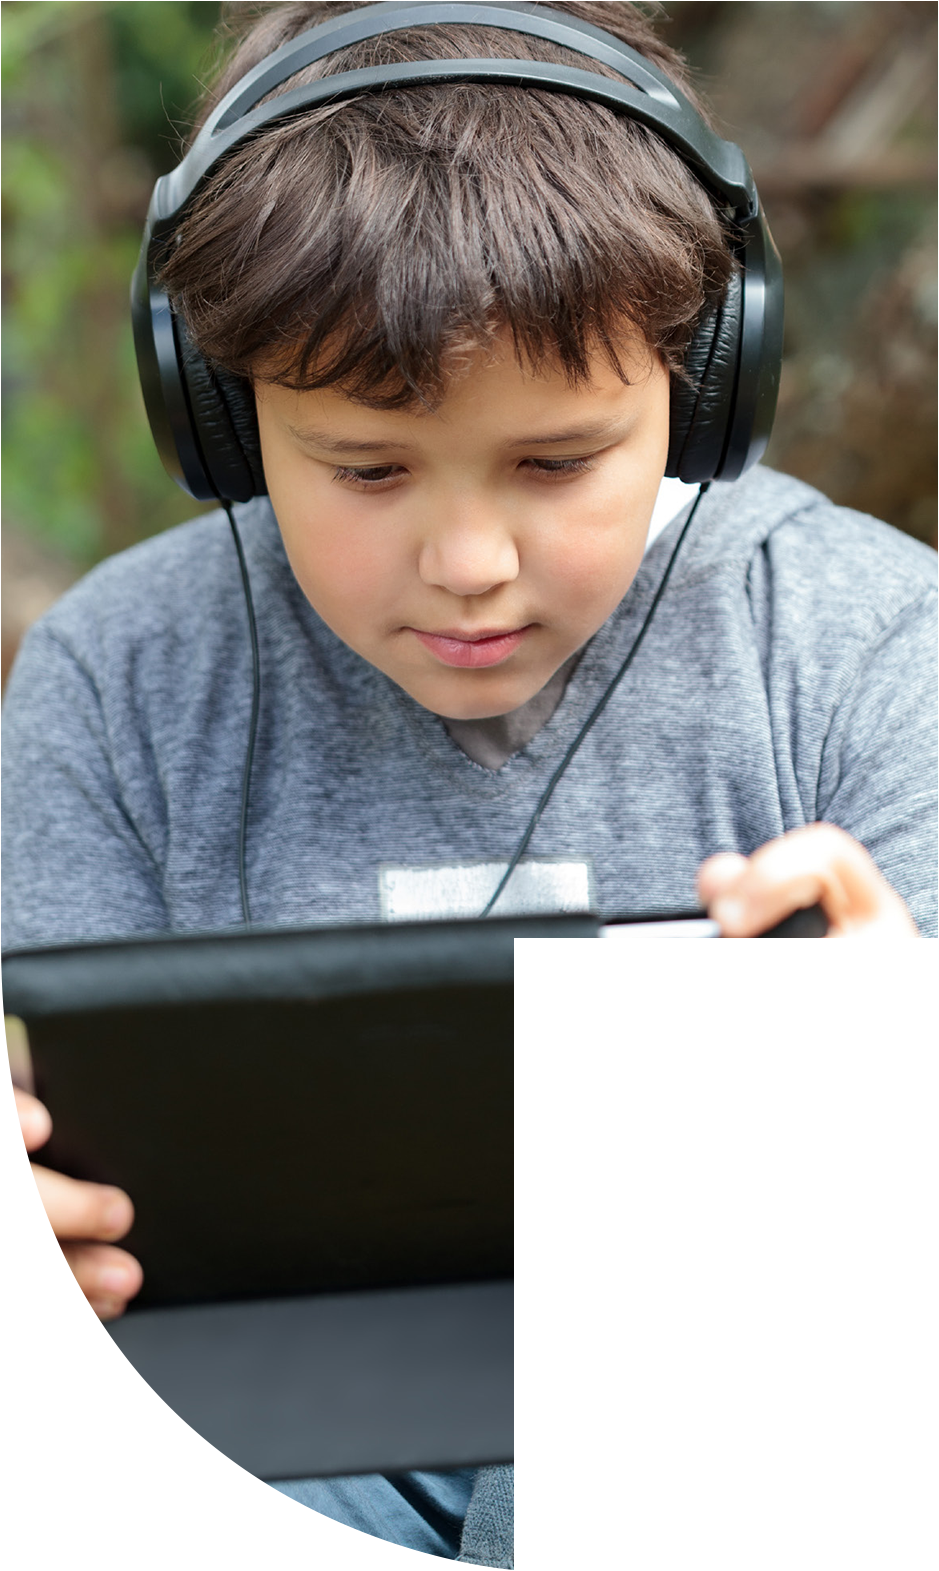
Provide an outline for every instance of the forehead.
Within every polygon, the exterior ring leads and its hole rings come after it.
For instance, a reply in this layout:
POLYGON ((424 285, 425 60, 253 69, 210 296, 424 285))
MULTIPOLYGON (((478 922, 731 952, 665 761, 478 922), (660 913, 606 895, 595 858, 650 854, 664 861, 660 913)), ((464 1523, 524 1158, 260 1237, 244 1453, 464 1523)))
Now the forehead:
POLYGON ((460 445, 468 439, 495 445, 559 442, 567 438, 602 439, 610 425, 642 410, 650 397, 657 397, 666 374, 656 356, 638 335, 617 342, 616 351, 626 379, 617 374, 608 356, 599 350, 591 357, 590 379, 574 385, 560 365, 547 364, 534 368, 519 360, 509 342, 461 354, 445 386, 444 396, 433 408, 415 402, 404 408, 386 409, 347 395, 339 386, 302 391, 261 377, 254 382, 260 405, 295 437, 328 450, 349 452, 355 446, 376 450, 383 445, 425 445, 438 439, 460 445))

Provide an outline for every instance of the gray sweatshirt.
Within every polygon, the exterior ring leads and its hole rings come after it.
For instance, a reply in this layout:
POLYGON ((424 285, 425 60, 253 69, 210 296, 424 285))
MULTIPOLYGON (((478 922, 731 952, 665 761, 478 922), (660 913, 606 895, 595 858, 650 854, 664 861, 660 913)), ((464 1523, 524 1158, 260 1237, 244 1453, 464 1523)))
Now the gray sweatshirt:
MULTIPOLYGON (((867 846, 926 934, 936 934, 935 553, 879 523, 835 506, 799 481, 759 468, 732 485, 715 485, 703 499, 637 660, 574 759, 497 911, 592 906, 605 914, 693 906, 695 869, 713 851, 749 851, 785 831, 820 818, 839 824, 867 846)), ((239 925, 238 823, 251 694, 250 648, 236 558, 225 515, 213 514, 139 545, 93 570, 28 633, 9 682, 3 746, 3 948, 164 930, 197 930, 239 925)), ((251 784, 246 866, 254 921, 287 925, 476 913, 494 888, 545 784, 636 635, 676 538, 678 519, 653 543, 625 600, 585 649, 552 716, 530 742, 495 770, 471 761, 441 722, 339 641, 308 604, 291 573, 269 504, 261 500, 237 509, 257 609, 262 669, 260 728, 251 784)))
MULTIPOLYGON (((927 548, 868 518, 837 508, 802 483, 759 468, 734 485, 715 485, 703 500, 637 659, 567 772, 497 910, 592 907, 606 914, 689 907, 698 863, 716 850, 749 852, 770 838, 819 818, 839 824, 867 846, 926 934, 936 934, 935 557, 927 548)), ((227 520, 218 513, 151 540, 100 566, 59 602, 27 636, 8 685, 3 746, 3 948, 153 931, 212 929, 241 923, 237 830, 251 696, 251 661, 242 591, 227 520)), ((534 736, 497 769, 471 761, 445 726, 334 637, 306 601, 293 577, 268 503, 237 509, 258 615, 262 670, 261 720, 251 785, 247 870, 254 921, 284 925, 478 913, 493 889, 545 785, 638 633, 683 521, 677 518, 650 547, 626 599, 582 653, 557 706, 534 736)), ((432 1553, 454 1554, 434 1525, 452 1505, 458 1527, 472 1479, 409 1474, 409 1480, 314 1481, 282 1487, 337 1519, 432 1553), (407 1511, 420 1486, 436 1509, 407 1511)), ((459 1559, 470 1564, 512 1566, 511 1469, 482 1470, 466 1514, 459 1559)))

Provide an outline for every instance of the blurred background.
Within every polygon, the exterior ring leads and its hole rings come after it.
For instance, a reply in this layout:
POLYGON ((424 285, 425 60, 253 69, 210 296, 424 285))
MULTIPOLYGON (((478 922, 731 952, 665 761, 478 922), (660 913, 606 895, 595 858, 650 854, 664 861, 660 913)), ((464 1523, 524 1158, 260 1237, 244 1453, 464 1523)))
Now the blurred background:
MULTIPOLYGON (((104 556, 193 515, 199 508, 166 477, 152 445, 136 380, 126 294, 152 183, 172 166, 200 83, 215 69, 222 5, 188 0, 9 0, 2 5, 4 134, 2 666, 4 678, 24 629, 72 580, 104 556)), ((767 462, 809 481, 839 502, 868 511, 936 545, 936 6, 931 3, 739 3, 693 3, 653 7, 665 37, 687 55, 726 135, 744 146, 787 270, 787 329, 779 412, 767 462)))

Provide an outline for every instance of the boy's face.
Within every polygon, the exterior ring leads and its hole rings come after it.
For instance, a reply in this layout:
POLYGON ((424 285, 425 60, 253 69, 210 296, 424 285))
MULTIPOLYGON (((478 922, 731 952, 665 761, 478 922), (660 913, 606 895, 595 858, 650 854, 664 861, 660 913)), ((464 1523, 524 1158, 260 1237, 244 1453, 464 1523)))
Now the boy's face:
POLYGON ((256 382, 262 452, 270 496, 295 576, 314 609, 342 640, 432 712, 454 719, 486 718, 516 709, 541 689, 559 667, 598 630, 628 590, 639 565, 668 447, 668 373, 638 339, 621 356, 631 382, 625 386, 598 353, 589 386, 573 390, 560 369, 535 374, 519 365, 509 345, 494 360, 477 353, 434 413, 373 410, 335 390, 297 393, 271 382, 256 382))

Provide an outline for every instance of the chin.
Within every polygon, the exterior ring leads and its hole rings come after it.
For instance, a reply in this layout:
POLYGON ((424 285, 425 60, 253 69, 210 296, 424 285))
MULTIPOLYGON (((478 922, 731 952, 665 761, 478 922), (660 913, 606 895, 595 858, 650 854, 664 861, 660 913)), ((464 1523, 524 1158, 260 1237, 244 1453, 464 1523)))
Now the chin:
POLYGON ((405 687, 411 697, 429 711, 443 718, 455 720, 479 720, 493 718, 510 713, 524 704, 537 693, 548 679, 526 683, 502 681, 498 683, 457 682, 440 684, 432 689, 423 683, 405 687))

